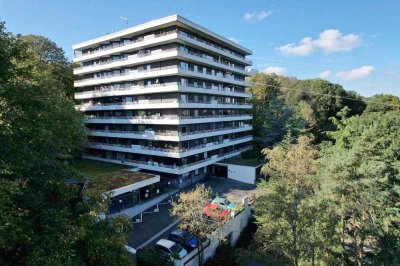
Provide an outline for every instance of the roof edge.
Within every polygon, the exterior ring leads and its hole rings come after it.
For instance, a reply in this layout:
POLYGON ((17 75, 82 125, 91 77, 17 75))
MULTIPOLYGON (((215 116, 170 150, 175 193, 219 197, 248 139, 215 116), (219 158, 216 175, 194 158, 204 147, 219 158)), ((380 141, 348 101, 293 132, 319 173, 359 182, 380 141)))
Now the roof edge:
POLYGON ((72 46, 72 50, 82 49, 86 47, 97 43, 124 36, 135 32, 167 23, 176 21, 180 22, 200 31, 205 33, 230 45, 235 48, 240 50, 247 55, 251 55, 252 51, 246 48, 241 45, 230 40, 191 21, 177 14, 172 15, 158 19, 152 20, 148 22, 138 25, 129 28, 105 35, 92 39, 73 45, 72 46))

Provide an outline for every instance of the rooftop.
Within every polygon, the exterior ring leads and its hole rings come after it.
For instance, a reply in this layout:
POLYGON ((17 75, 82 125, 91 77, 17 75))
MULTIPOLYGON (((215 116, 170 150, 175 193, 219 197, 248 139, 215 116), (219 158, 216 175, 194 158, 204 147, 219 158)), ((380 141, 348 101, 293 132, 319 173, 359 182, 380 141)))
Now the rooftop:
POLYGON ((88 48, 96 44, 113 40, 115 40, 129 34, 137 34, 152 28, 156 29, 163 25, 172 25, 177 24, 185 26, 198 31, 216 39, 224 43, 234 49, 238 49, 248 55, 252 54, 252 51, 218 34, 204 28, 195 23, 180 16, 176 14, 169 16, 154 20, 135 26, 116 32, 100 37, 79 43, 72 46, 73 50, 80 50, 88 48))
POLYGON ((244 158, 240 155, 233 157, 217 162, 223 164, 232 164, 237 165, 250 166, 255 167, 263 164, 264 162, 261 160, 256 158, 252 158, 246 159, 244 158))
POLYGON ((88 160, 80 160, 74 162, 73 165, 76 169, 80 170, 84 175, 86 175, 89 181, 88 186, 89 189, 100 192, 105 192, 110 191, 144 181, 158 176, 150 174, 139 172, 129 171, 130 168, 125 166, 114 164, 107 163, 88 160))

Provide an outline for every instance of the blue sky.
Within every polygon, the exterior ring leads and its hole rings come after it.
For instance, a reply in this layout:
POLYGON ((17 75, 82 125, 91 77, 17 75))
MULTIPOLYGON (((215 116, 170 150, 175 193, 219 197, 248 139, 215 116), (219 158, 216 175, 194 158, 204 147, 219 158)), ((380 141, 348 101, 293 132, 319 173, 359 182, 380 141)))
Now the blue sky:
POLYGON ((124 22, 119 17, 127 17, 131 26, 176 13, 226 37, 231 38, 253 51, 253 68, 263 71, 279 73, 303 79, 321 76, 333 82, 340 83, 347 89, 356 91, 362 95, 368 96, 379 93, 388 93, 400 96, 400 0, 373 1, 369 0, 337 1, 320 0, 310 1, 214 1, 165 0, 161 1, 123 0, 47 1, 0 0, 0 19, 6 21, 7 30, 15 33, 28 34, 41 34, 52 39, 65 50, 68 57, 72 57, 71 45, 124 27, 124 22))

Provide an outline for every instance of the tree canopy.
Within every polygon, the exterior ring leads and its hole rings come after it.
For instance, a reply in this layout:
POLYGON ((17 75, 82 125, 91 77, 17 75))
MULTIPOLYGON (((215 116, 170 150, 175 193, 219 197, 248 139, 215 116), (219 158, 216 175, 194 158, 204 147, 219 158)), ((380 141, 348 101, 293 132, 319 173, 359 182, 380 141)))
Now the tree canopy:
POLYGON ((85 141, 85 132, 82 115, 75 110, 71 95, 73 91, 71 63, 65 58, 63 51, 54 42, 42 36, 16 36, 6 31, 4 23, 0 21, 0 214, 0 265, 129 265, 130 261, 124 248, 130 223, 123 217, 115 218, 107 217, 101 220, 99 215, 107 210, 108 200, 101 195, 88 193, 83 196, 78 194, 78 188, 68 184, 67 180, 74 179, 83 180, 83 176, 70 166, 70 162, 85 141))
POLYGON ((397 110, 390 112, 380 112, 366 113, 362 115, 333 121, 338 125, 338 130, 329 134, 336 142, 323 145, 322 151, 320 175, 323 179, 327 194, 331 194, 335 199, 335 206, 342 225, 341 238, 346 244, 351 243, 350 254, 346 253, 347 259, 351 261, 353 257, 359 265, 368 260, 372 261, 376 264, 389 265, 395 265, 399 263, 400 249, 400 207, 398 203, 400 199, 400 141, 399 137, 400 131, 400 114, 397 110))

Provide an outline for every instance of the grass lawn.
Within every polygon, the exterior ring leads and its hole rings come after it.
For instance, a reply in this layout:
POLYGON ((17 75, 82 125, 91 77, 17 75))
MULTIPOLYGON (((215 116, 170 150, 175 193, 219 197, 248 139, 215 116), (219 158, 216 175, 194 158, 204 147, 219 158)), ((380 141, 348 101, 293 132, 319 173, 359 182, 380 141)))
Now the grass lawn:
POLYGON ((252 166, 254 167, 264 163, 263 162, 263 161, 259 159, 255 158, 244 159, 241 155, 237 156, 220 161, 219 163, 231 164, 248 166, 252 166))
POLYGON ((83 173, 89 178, 94 180, 103 179, 104 177, 108 177, 111 173, 125 169, 133 168, 127 166, 121 165, 102 162, 90 160, 77 160, 72 163, 72 166, 79 170, 83 173))
POLYGON ((115 164, 101 162, 89 160, 76 160, 71 165, 80 171, 88 178, 89 182, 89 188, 100 192, 104 192, 125 186, 148 179, 154 177, 154 175, 139 172, 123 171, 125 170, 133 167, 131 167, 115 164))

